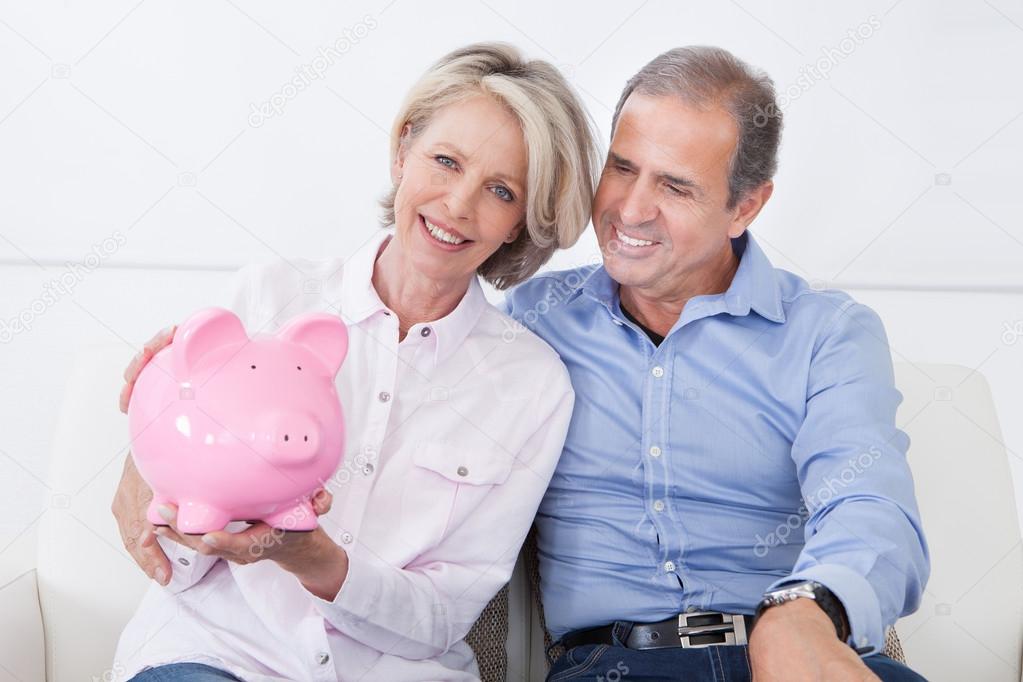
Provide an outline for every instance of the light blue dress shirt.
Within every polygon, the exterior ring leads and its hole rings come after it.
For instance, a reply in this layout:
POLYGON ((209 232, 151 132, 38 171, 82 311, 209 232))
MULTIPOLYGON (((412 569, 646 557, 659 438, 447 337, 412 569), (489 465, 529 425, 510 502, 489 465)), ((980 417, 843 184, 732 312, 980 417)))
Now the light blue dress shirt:
POLYGON ((620 621, 655 622, 690 609, 752 614, 764 592, 791 581, 816 580, 834 592, 848 613, 854 646, 883 650, 885 627, 918 607, 929 573, 929 557, 905 455, 910 439, 894 425, 901 394, 894 387, 892 363, 883 324, 874 312, 840 291, 817 291, 796 275, 773 267, 749 232, 732 243, 741 263, 726 293, 693 297, 659 347, 622 314, 616 284, 601 265, 541 274, 508 293, 507 311, 556 349, 568 368, 576 394, 575 408, 563 454, 537 517, 540 573, 547 625, 556 639, 570 631, 620 621))

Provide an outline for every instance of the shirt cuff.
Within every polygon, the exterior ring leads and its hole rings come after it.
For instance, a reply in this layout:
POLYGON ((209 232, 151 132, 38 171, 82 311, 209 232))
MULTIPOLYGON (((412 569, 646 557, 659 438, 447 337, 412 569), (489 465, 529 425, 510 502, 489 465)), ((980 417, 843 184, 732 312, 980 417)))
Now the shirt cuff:
POLYGON ((197 583, 202 578, 217 559, 217 557, 204 555, 171 539, 161 536, 157 536, 157 541, 172 564, 170 582, 163 588, 173 593, 180 592, 197 583))
POLYGON ((370 616, 378 606, 382 589, 380 570, 374 570, 361 556, 348 553, 348 571, 344 581, 335 598, 331 602, 309 592, 318 611, 337 629, 343 631, 345 624, 355 629, 370 616))
POLYGON ((768 592, 795 582, 815 581, 829 589, 841 603, 846 613, 850 628, 851 635, 847 643, 858 649, 873 647, 866 655, 881 653, 885 646, 884 626, 882 619, 880 603, 874 590, 868 581, 860 574, 842 565, 830 564, 817 564, 774 582, 764 592, 768 592))

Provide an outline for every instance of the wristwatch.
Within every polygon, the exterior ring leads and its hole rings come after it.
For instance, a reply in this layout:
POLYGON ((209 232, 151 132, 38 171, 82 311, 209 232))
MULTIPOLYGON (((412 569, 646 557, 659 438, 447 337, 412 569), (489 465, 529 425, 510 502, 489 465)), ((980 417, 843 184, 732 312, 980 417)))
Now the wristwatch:
POLYGON ((786 603, 795 599, 804 598, 812 599, 832 620, 840 640, 846 642, 851 634, 847 616, 844 608, 836 596, 826 587, 816 581, 806 581, 788 585, 766 593, 756 609, 753 625, 754 628, 762 613, 768 608, 786 603))

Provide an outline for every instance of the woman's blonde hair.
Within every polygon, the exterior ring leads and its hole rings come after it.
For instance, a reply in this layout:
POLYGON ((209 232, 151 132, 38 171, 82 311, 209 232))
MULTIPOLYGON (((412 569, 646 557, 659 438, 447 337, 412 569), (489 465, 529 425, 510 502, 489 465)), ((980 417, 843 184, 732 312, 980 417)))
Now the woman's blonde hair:
MULTIPOLYGON (((520 123, 528 155, 527 196, 525 227, 514 242, 503 245, 478 268, 478 274, 500 290, 529 279, 557 250, 575 244, 589 220, 599 156, 590 119, 573 89, 555 67, 543 60, 526 60, 516 47, 502 43, 490 42, 468 45, 445 56, 421 77, 408 93, 391 130, 391 160, 393 165, 405 134, 407 143, 424 130, 438 109, 485 92, 507 107, 520 123)), ((395 221, 396 185, 381 202, 384 211, 383 224, 390 227, 395 221)))

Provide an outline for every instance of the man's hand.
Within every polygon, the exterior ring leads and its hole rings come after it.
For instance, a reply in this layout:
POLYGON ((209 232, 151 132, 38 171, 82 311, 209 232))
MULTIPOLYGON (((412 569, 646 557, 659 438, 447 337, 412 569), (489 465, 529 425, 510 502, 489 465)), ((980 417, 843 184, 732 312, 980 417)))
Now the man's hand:
POLYGON ((838 639, 834 624, 825 612, 810 599, 800 598, 784 604, 768 608, 759 619, 749 640, 749 652, 754 682, 880 682, 879 678, 871 672, 852 648, 838 639))
MULTIPOLYGON (((331 540, 321 526, 312 531, 282 531, 260 521, 239 532, 217 531, 200 536, 181 533, 176 526, 177 507, 166 503, 157 509, 169 525, 156 527, 156 534, 173 540, 203 555, 214 556, 242 565, 268 559, 273 560, 286 570, 296 575, 308 591, 328 601, 333 601, 347 574, 347 553, 331 540)), ((332 505, 332 495, 321 488, 312 499, 313 510, 319 516, 326 514, 332 505)))
POLYGON ((135 561, 149 577, 155 580, 163 586, 167 585, 171 576, 171 563, 157 541, 153 526, 147 519, 147 510, 152 497, 152 492, 135 467, 130 452, 125 461, 121 479, 111 506, 111 510, 116 520, 124 545, 135 561))

